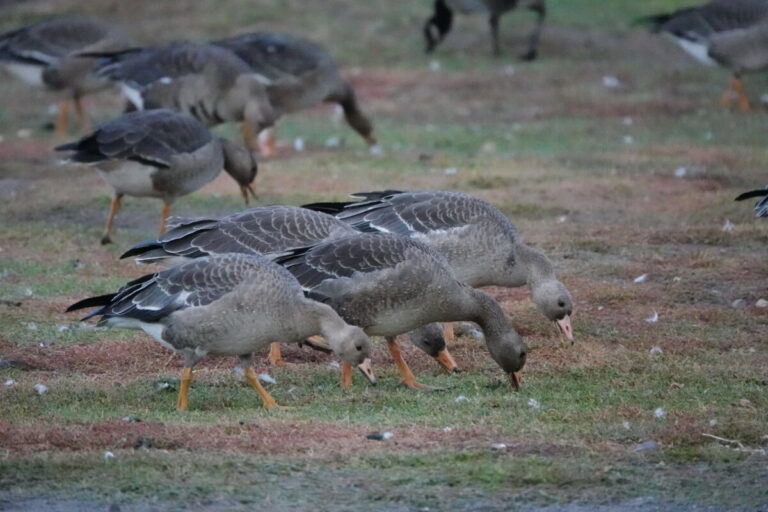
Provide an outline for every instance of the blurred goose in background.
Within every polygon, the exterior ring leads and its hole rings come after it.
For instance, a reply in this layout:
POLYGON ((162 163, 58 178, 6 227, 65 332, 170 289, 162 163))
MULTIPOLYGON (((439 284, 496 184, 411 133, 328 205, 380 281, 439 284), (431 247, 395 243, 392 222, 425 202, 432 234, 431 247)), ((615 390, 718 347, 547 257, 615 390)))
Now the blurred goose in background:
MULTIPOLYGON (((135 257, 137 263, 158 263, 166 265, 176 265, 196 258, 227 253, 260 254, 273 258, 290 251, 324 242, 358 234, 357 230, 348 224, 327 214, 293 206, 266 206, 254 208, 218 219, 191 219, 178 221, 172 229, 158 238, 139 243, 124 253, 120 258, 135 257)), ((457 371, 458 367, 446 348, 444 339, 435 335, 435 325, 422 328, 410 334, 411 342, 434 358, 450 372, 457 371)), ((269 359, 275 365, 283 364, 279 343, 273 343, 270 348, 269 359)))
POLYGON ((129 282, 115 293, 85 299, 69 307, 67 311, 99 306, 82 320, 101 315, 98 326, 141 329, 166 347, 184 356, 184 366, 176 409, 183 411, 188 410, 188 395, 194 365, 207 355, 236 356, 247 380, 259 394, 266 409, 278 406, 275 401, 259 382, 251 364, 252 354, 264 350, 273 339, 298 342, 311 335, 322 334, 332 349, 348 365, 359 365, 369 356, 370 346, 363 329, 346 324, 331 307, 305 297, 301 287, 285 269, 258 255, 227 254, 203 258, 129 282))
POLYGON ((492 357, 507 374, 514 387, 520 386, 518 373, 524 365, 528 348, 519 336, 510 326, 503 311, 491 297, 458 281, 443 257, 418 241, 397 235, 382 233, 361 233, 353 236, 326 242, 279 257, 275 261, 284 266, 294 275, 308 293, 330 305, 350 324, 362 327, 368 335, 385 337, 404 384, 412 388, 426 387, 418 382, 403 358, 398 343, 399 335, 433 322, 466 320, 477 323, 484 332, 487 346, 492 357))
MULTIPOLYGON (((335 62, 326 50, 314 42, 292 34, 275 32, 254 32, 216 41, 212 43, 229 49, 250 65, 254 71, 269 78, 267 92, 276 117, 312 107, 322 103, 336 103, 342 108, 347 123, 371 146, 376 144, 371 123, 361 110, 353 88, 342 76, 335 62)), ((261 154, 267 157, 275 152, 275 141, 272 129, 266 129, 259 138, 261 154)), ((244 125, 244 132, 248 132, 250 125, 244 125)))
POLYGON ((265 86, 270 80, 255 72, 243 61, 229 50, 215 45, 186 42, 173 42, 162 46, 134 49, 121 52, 100 53, 98 74, 119 82, 126 97, 139 110, 161 108, 168 108, 188 113, 209 127, 228 122, 244 123, 257 133, 274 124, 275 116, 265 86))
POLYGON ((528 37, 528 45, 526 51, 519 57, 523 60, 534 60, 537 56, 539 40, 546 14, 546 5, 545 0, 434 0, 434 13, 426 22, 423 30, 426 41, 426 52, 430 54, 447 35, 452 28, 454 12, 462 14, 482 13, 488 15, 492 41, 493 54, 497 56, 501 54, 499 40, 499 22, 502 15, 507 12, 516 8, 528 8, 537 14, 536 26, 528 37))
POLYGON ((155 197, 164 200, 159 233, 164 233, 172 204, 176 198, 191 193, 214 179, 223 168, 240 185, 244 200, 248 203, 248 193, 255 195, 251 185, 257 173, 257 163, 250 151, 225 139, 214 137, 204 125, 187 114, 166 109, 131 112, 101 125, 91 134, 75 142, 57 147, 57 151, 72 151, 68 161, 94 166, 108 185, 115 190, 101 244, 110 243, 113 220, 120 207, 122 196, 155 197))
POLYGON ((522 242, 516 228, 502 212, 487 202, 464 193, 445 191, 420 191, 406 192, 390 191, 355 193, 363 201, 344 203, 315 203, 304 207, 326 212, 358 228, 400 234, 421 241, 445 257, 459 281, 475 287, 491 285, 509 287, 528 286, 535 304, 546 317, 555 323, 568 340, 573 341, 571 318, 573 307, 571 295, 563 284, 557 280, 552 263, 545 255, 522 242))
POLYGON ((684 8, 674 12, 649 16, 637 21, 650 24, 655 32, 660 32, 672 38, 688 53, 701 62, 708 65, 719 65, 731 71, 732 75, 729 85, 721 99, 721 105, 728 107, 735 98, 740 109, 744 111, 750 110, 750 105, 741 80, 742 73, 762 70, 768 67, 768 0, 715 0, 698 7, 684 8))
POLYGON ((757 217, 768 217, 768 186, 764 189, 753 190, 741 194, 734 200, 741 201, 758 197, 763 198, 755 204, 754 208, 757 217))
POLYGON ((110 81, 95 75, 95 59, 79 56, 80 52, 99 51, 114 51, 129 48, 134 44, 132 39, 115 26, 99 21, 82 17, 64 17, 40 22, 0 35, 0 65, 29 85, 62 92, 65 96, 58 104, 58 112, 55 124, 56 136, 64 136, 68 128, 69 99, 73 101, 83 134, 91 130, 89 118, 85 112, 82 100, 83 96, 110 87, 110 81))

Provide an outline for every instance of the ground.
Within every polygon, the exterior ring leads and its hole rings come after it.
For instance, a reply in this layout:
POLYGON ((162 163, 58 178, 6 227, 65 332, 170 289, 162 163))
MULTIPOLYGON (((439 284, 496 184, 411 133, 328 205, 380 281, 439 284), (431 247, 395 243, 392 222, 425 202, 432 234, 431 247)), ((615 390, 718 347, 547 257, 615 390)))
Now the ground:
MULTIPOLYGON (((294 408, 271 413, 260 408, 259 397, 232 372, 233 361, 209 358, 197 367, 188 414, 175 412, 175 389, 182 362, 140 332, 96 329, 63 309, 85 296, 109 292, 152 269, 117 259, 125 248, 156 233, 160 206, 155 200, 126 199, 113 246, 98 245, 110 193, 92 170, 60 166, 46 108, 56 97, 4 78, 0 128, 0 354, 1 361, 0 416, 0 508, 10 510, 253 510, 515 510, 534 511, 765 510, 768 505, 768 308, 756 305, 768 296, 768 221, 753 218, 751 205, 732 201, 740 192, 765 185, 767 115, 760 103, 764 76, 746 76, 747 89, 757 108, 746 115, 717 105, 727 72, 698 66, 669 42, 630 24, 641 15, 685 5, 688 1, 606 2, 587 0, 552 2, 538 62, 517 62, 531 18, 526 12, 506 15, 502 24, 503 57, 492 58, 484 19, 459 18, 449 39, 431 56, 423 55, 420 28, 431 2, 273 1, 101 2, 42 0, 0 3, 0 30, 62 13, 82 12, 119 22, 144 43, 173 38, 206 39, 255 28, 299 31, 325 44, 341 63, 375 125, 384 155, 370 156, 359 138, 327 106, 289 116, 279 122, 280 153, 262 164, 256 184, 260 205, 344 199, 349 192, 387 188, 460 190, 488 200, 510 216, 527 242, 548 253, 575 299, 573 347, 562 346, 554 328, 535 309, 526 290, 491 289, 531 348, 522 390, 513 393, 479 339, 462 335, 450 347, 465 373, 449 376, 410 346, 405 352, 420 380, 445 390, 419 393, 402 388, 381 342, 373 358, 380 383, 375 389, 357 378, 350 392, 341 391, 332 358, 293 346, 283 350, 294 367, 271 369, 260 359, 258 371, 269 371, 278 383, 267 385, 277 400, 294 408), (365 437, 374 432, 392 432, 393 438, 379 441, 365 437), (306 143, 302 153, 292 149, 297 137, 306 143)), ((237 187, 226 175, 174 205, 176 215, 219 215, 242 209, 237 187)), ((86 100, 97 121, 116 115, 122 106, 114 94, 104 93, 86 100)), ((217 131, 236 137, 233 125, 217 131)))

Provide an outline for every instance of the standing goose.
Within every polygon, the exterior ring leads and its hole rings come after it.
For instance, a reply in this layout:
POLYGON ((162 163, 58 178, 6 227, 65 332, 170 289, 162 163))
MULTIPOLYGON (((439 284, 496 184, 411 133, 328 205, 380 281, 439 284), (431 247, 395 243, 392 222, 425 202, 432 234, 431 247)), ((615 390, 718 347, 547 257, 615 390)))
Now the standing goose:
POLYGON ((227 254, 203 258, 129 282, 115 293, 85 299, 69 307, 67 311, 100 306, 82 320, 101 315, 98 326, 141 329, 166 347, 184 356, 184 366, 176 409, 183 411, 188 410, 188 394, 194 365, 207 355, 237 356, 246 378, 259 394, 265 409, 278 405, 259 382, 251 365, 252 353, 263 350, 274 339, 296 342, 319 333, 325 337, 333 351, 348 365, 359 365, 369 354, 370 347, 366 335, 360 328, 348 325, 328 306, 304 297, 301 287, 286 270, 258 255, 227 254))
POLYGON ((128 48, 133 45, 132 40, 117 27, 103 22, 82 17, 64 17, 40 22, 0 35, 0 64, 29 85, 62 92, 66 97, 60 101, 54 130, 58 136, 64 136, 67 131, 69 100, 73 102, 83 133, 91 131, 89 119, 84 110, 81 97, 111 86, 110 82, 94 74, 95 59, 79 56, 80 52, 97 51, 115 51, 128 48))
MULTIPOLYGON (((250 65, 254 71, 270 78, 267 90, 276 117, 312 107, 321 103, 335 103, 341 106, 348 124, 371 146, 376 144, 371 123, 359 107, 354 89, 342 76, 335 62, 325 49, 316 43, 288 33, 270 32, 254 32, 216 41, 216 45, 229 49, 250 65)), ((275 143, 273 132, 269 129, 258 139, 263 142, 261 152, 266 156, 274 153, 275 143)), ((247 124, 244 131, 248 131, 247 124)))
POLYGON ((399 335, 433 322, 466 320, 477 323, 484 332, 487 346, 492 357, 507 374, 514 387, 519 387, 518 372, 525 363, 527 347, 518 334, 511 328, 498 304, 489 296, 459 282, 443 257, 418 241, 397 235, 382 233, 363 233, 323 243, 307 249, 301 249, 275 260, 289 270, 308 293, 322 297, 350 324, 362 327, 368 335, 384 336, 405 384, 412 388, 425 387, 418 382, 401 355, 397 339, 399 335))
MULTIPOLYGON (((125 252, 120 258, 135 257, 138 263, 159 263, 167 265, 180 264, 195 258, 227 253, 260 254, 272 259, 289 251, 360 233, 348 224, 327 214, 293 206, 268 206, 254 208, 218 219, 196 219, 182 221, 160 237, 140 243, 125 252)), ((457 371, 458 367, 446 348, 444 340, 435 336, 432 326, 420 329, 410 335, 411 341, 419 348, 434 358, 449 372, 457 371)), ((279 343, 273 343, 270 348, 269 359, 273 364, 283 364, 279 343)))
POLYGON ((137 110, 160 108, 169 108, 189 113, 208 126, 213 126, 226 122, 244 123, 257 132, 273 124, 275 117, 265 88, 266 78, 256 73, 243 61, 227 49, 215 45, 185 42, 173 42, 162 46, 128 50, 123 52, 101 53, 98 73, 120 83, 125 95, 137 110))
POLYGON ((741 76, 744 72, 757 71, 768 67, 768 3, 764 0, 714 0, 702 6, 686 8, 670 13, 654 15, 638 20, 652 25, 654 31, 663 33, 673 39, 687 52, 702 63, 709 65, 720 65, 731 71, 732 75, 729 85, 721 99, 721 105, 728 107, 735 97, 741 110, 746 111, 750 110, 750 104, 744 92, 741 76))
POLYGON ((755 204, 754 208, 757 217, 768 217, 768 187, 763 189, 754 190, 740 194, 735 200, 740 201, 758 197, 762 198, 755 204))
POLYGON ((342 203, 316 203, 305 207, 327 212, 352 225, 408 236, 424 243, 444 256, 459 281, 475 287, 492 285, 510 287, 528 286, 535 304, 546 317, 555 323, 568 340, 574 340, 570 317, 573 309, 571 295, 563 284, 556 279, 553 265, 545 255, 523 243, 515 227, 503 213, 487 202, 466 194, 447 191, 424 191, 404 192, 390 191, 360 193, 353 196, 363 198, 362 202, 342 203))
POLYGON ((489 23, 491 32, 493 53, 497 56, 501 54, 499 40, 499 21, 503 14, 518 7, 534 11, 537 15, 536 25, 528 38, 528 48, 519 58, 529 61, 537 57, 539 37, 542 30, 546 12, 545 0, 434 0, 434 13, 425 24, 423 30, 426 41, 426 52, 430 54, 441 41, 445 38, 452 28, 454 11, 462 14, 483 13, 489 15, 489 23))
POLYGON ((189 115, 165 109, 131 112, 104 124, 91 134, 75 142, 57 147, 58 151, 73 151, 69 161, 95 166, 105 181, 115 190, 101 244, 110 243, 113 220, 120 207, 122 196, 155 197, 163 199, 160 233, 164 233, 171 205, 176 198, 191 193, 214 179, 222 168, 238 182, 247 205, 249 192, 256 196, 251 186, 257 171, 257 163, 248 150, 227 140, 214 137, 205 126, 189 115))

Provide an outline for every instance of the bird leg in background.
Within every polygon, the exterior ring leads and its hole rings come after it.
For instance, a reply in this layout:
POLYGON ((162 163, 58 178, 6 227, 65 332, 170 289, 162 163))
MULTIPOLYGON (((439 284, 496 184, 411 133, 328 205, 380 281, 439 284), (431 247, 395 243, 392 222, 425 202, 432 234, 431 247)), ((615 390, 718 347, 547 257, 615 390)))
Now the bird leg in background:
POLYGON ((455 340, 455 336, 454 327, 453 323, 449 322, 443 324, 443 336, 446 343, 453 343, 455 340))
POLYGON ((92 128, 89 116, 86 114, 84 106, 81 97, 77 96, 74 99, 75 111, 80 125, 81 131, 85 136, 91 132, 92 128))
POLYGON ((245 369, 245 377, 248 382, 259 394, 265 409, 270 409, 274 407, 281 408, 271 396, 259 381, 257 376, 253 368, 250 366, 245 369))
POLYGON ((268 357, 270 364, 277 366, 286 366, 289 364, 283 360, 281 354, 281 348, 280 343, 276 342, 272 342, 270 346, 268 357))
POLYGON ((424 385, 418 382, 402 356, 401 350, 398 343, 397 337, 387 337, 388 348, 396 364, 401 375, 403 384, 413 389, 436 389, 430 386, 424 385))
POLYGON ((177 401, 177 410, 182 411, 188 411, 188 398, 189 390, 192 378, 192 367, 184 367, 180 383, 180 387, 178 396, 177 401))
POLYGON ((240 128, 244 143, 248 149, 253 150, 259 150, 257 136, 253 128, 249 123, 245 121, 241 123, 240 128))
POLYGON ((116 193, 113 197, 111 204, 105 229, 104 233, 101 239, 101 244, 103 245, 108 244, 112 242, 111 235, 113 221, 121 206, 121 200, 124 195, 116 193))
POLYGON ((341 381, 340 382, 342 388, 347 390, 351 387, 352 381, 352 368, 350 364, 343 362, 342 365, 341 381))
POLYGON ((266 128, 260 132, 257 138, 259 152, 264 157, 272 157, 276 152, 276 140, 273 128, 266 128))
POLYGON ((721 100, 721 105, 724 107, 729 107, 735 95, 740 110, 746 112, 751 110, 750 104, 744 90, 741 78, 737 75, 733 75, 730 80, 727 88, 722 95, 721 100))
POLYGON ((167 226, 167 221, 170 215, 171 209, 171 205, 163 200, 163 207, 161 213, 161 220, 159 233, 161 235, 165 233, 167 226))
POLYGON ((55 125, 55 136, 62 138, 66 136, 68 131, 68 122, 69 104, 68 100, 62 100, 58 102, 58 110, 55 125))

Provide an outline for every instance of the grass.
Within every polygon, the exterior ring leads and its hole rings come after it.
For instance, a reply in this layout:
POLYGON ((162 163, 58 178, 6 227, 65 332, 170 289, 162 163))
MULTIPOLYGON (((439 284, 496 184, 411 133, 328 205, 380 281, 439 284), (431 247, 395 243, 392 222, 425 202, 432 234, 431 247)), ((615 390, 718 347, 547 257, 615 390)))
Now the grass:
MULTIPOLYGON (((429 58, 421 54, 421 28, 429 2, 380 3, 231 0, 211 10, 209 2, 115 4, 41 0, 0 7, 0 30, 63 12, 84 12, 118 21, 144 42, 177 37, 208 39, 243 29, 290 29, 320 40, 342 62, 374 124, 385 154, 372 158, 356 135, 324 107, 282 118, 277 135, 285 142, 277 158, 262 162, 256 185, 260 204, 293 204, 345 198, 351 192, 384 188, 461 190, 489 200, 512 218, 525 239, 551 256, 575 300, 575 346, 559 347, 553 328, 535 311, 526 291, 490 288, 532 348, 523 389, 513 394, 477 339, 461 337, 450 349, 466 373, 443 376, 433 361, 406 345, 406 357, 421 381, 445 390, 420 394, 402 388, 382 346, 373 357, 380 383, 375 389, 357 380, 351 392, 341 392, 329 358, 290 346, 283 350, 296 367, 267 369, 277 380, 269 391, 292 410, 262 411, 257 395, 231 372, 232 361, 207 359, 196 368, 188 414, 173 410, 181 362, 141 333, 85 327, 63 309, 85 296, 110 292, 152 269, 116 259, 132 244, 155 235, 160 208, 156 201, 128 198, 118 220, 115 246, 97 244, 109 201, 109 190, 88 170, 57 166, 45 105, 52 97, 9 80, 0 125, 0 358, 27 362, 33 369, 0 368, 0 378, 16 383, 0 390, 0 509, 104 510, 111 502, 138 509, 269 510, 537 510, 600 510, 600 506, 629 510, 762 510, 766 503, 768 311, 755 303, 766 298, 768 223, 753 218, 749 205, 731 201, 738 193, 765 183, 764 111, 745 115, 716 108, 716 100, 726 77, 722 70, 700 68, 666 42, 627 24, 636 17, 689 4, 685 1, 615 2, 576 0, 552 5, 539 60, 529 65, 516 62, 531 16, 511 14, 503 19, 503 59, 490 58, 485 19, 461 17, 447 41, 429 58), (392 431, 388 441, 367 440, 367 433, 392 431), (741 442, 743 452, 704 434, 741 442), (618 89, 601 85, 607 75, 619 78, 618 89), (636 452, 637 445, 653 440, 658 449, 636 452), (296 138, 305 140, 305 152, 292 151, 296 138), (18 136, 20 127, 33 130, 30 139, 18 136), (38 396, 34 385, 45 384, 49 392, 38 396), (340 148, 326 147, 330 138, 339 138, 340 148), (656 310, 658 323, 645 321, 656 310)), ((218 216, 243 208, 231 178, 223 177, 173 205, 176 216, 218 216)), ((88 100, 97 121, 112 117, 121 102, 106 92, 88 100)), ((747 76, 746 87, 757 98, 761 79, 747 76)), ((236 139, 236 126, 221 126, 216 132, 236 139)))

